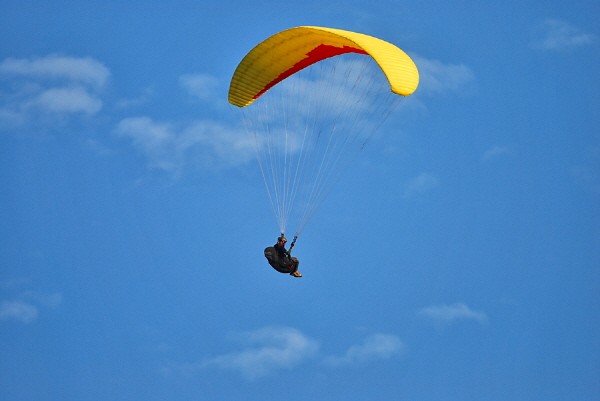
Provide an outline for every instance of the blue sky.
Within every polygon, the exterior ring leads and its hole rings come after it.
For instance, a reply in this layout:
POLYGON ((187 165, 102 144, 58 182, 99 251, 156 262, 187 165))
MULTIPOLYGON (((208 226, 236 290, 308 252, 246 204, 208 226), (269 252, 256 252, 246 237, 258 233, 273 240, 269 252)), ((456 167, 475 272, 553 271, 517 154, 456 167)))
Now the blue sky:
POLYGON ((370 5, 363 1, 173 1, 52 1, 6 1, 0 5, 0 306, 0 398, 7 401, 188 400, 596 400, 600 394, 600 71, 600 4, 596 1, 380 1, 370 5), (256 163, 245 147, 238 113, 226 101, 229 80, 238 62, 253 46, 276 32, 299 25, 322 25, 367 33, 397 44, 416 60, 422 82, 344 176, 304 230, 295 250, 305 276, 299 280, 273 271, 261 253, 279 234, 256 163))

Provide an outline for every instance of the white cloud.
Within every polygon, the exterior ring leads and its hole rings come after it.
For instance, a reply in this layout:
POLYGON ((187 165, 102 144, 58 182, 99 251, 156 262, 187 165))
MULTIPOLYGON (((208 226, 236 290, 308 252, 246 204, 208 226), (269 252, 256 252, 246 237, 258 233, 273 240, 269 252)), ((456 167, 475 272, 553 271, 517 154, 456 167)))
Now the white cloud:
POLYGON ((254 145, 250 137, 243 131, 228 128, 219 123, 210 121, 202 121, 194 123, 182 128, 169 123, 156 122, 148 117, 133 117, 122 120, 117 126, 116 131, 118 135, 130 139, 135 147, 146 157, 150 166, 168 172, 175 173, 190 164, 198 163, 205 168, 220 168, 236 166, 249 162, 255 157, 254 145))
POLYGON ((485 313, 471 309, 470 307, 463 303, 456 303, 451 305, 439 305, 427 307, 420 310, 419 314, 436 322, 443 323, 451 323, 458 320, 474 320, 483 323, 487 321, 487 316, 485 313))
POLYGON ((93 114, 98 112, 102 107, 102 101, 83 87, 64 87, 60 88, 52 88, 44 91, 38 94, 34 97, 30 99, 24 104, 26 108, 32 107, 36 107, 49 112, 64 113, 74 113, 81 112, 87 114, 93 114))
POLYGON ((318 354, 320 347, 318 341, 310 338, 297 329, 283 326, 268 326, 257 330, 236 335, 246 346, 235 352, 226 353, 212 357, 193 363, 171 363, 162 370, 166 375, 177 374, 188 376, 194 376, 209 370, 220 370, 231 371, 241 374, 246 380, 254 380, 274 374, 283 370, 290 370, 312 360, 322 364, 318 366, 338 367, 351 366, 392 358, 401 354, 405 347, 402 341, 396 336, 388 334, 373 334, 366 337, 362 343, 349 347, 343 355, 323 357, 318 354))
POLYGON ((427 94, 434 93, 444 93, 449 92, 456 93, 467 89, 473 83, 475 76, 472 70, 464 64, 446 64, 439 61, 418 56, 414 56, 413 58, 419 70, 420 79, 418 93, 423 93, 427 94))
POLYGON ((28 303, 21 301, 2 301, 0 304, 0 320, 5 320, 14 319, 25 323, 29 323, 34 321, 38 316, 38 309, 34 306, 28 303))
POLYGON ((369 336, 360 344, 352 346, 341 356, 335 356, 326 358, 325 362, 329 365, 334 366, 362 364, 373 360, 388 359, 401 353, 404 348, 404 344, 397 336, 385 334, 374 334, 369 336))
POLYGON ((207 100, 215 98, 219 82, 218 79, 211 75, 199 73, 197 74, 190 74, 182 75, 179 80, 180 84, 192 95, 202 100, 207 100))
POLYGON ((116 130, 117 134, 131 140, 134 147, 144 155, 151 167, 167 171, 172 171, 176 169, 178 164, 177 160, 178 158, 174 150, 174 143, 176 139, 176 135, 173 127, 169 124, 156 122, 147 117, 134 117, 124 119, 118 123, 116 130))
POLYGON ((5 81, 9 83, 5 87, 0 108, 0 122, 11 125, 18 125, 37 121, 40 114, 61 116, 79 113, 90 115, 99 112, 103 105, 100 95, 102 90, 110 76, 110 72, 102 63, 90 58, 82 58, 51 55, 46 57, 31 59, 24 59, 8 58, 0 62, 0 82, 5 81))
POLYGON ((100 87, 104 86, 110 75, 109 70, 101 63, 91 58, 81 58, 65 56, 50 55, 42 58, 26 59, 7 58, 0 63, 0 74, 7 75, 19 76, 38 79, 59 79, 71 82, 75 82, 100 87))
POLYGON ((214 167, 231 167, 241 165, 247 163, 255 158, 255 152, 254 143, 251 137, 243 130, 226 127, 219 123, 208 121, 202 121, 194 124, 184 131, 179 145, 187 149, 195 146, 199 146, 199 150, 202 150, 204 163, 214 167))
POLYGON ((596 36, 584 32, 564 21, 556 19, 546 19, 541 26, 541 37, 537 42, 537 46, 545 50, 564 50, 592 44, 597 40, 596 36))
POLYGON ((439 180, 433 175, 429 173, 422 173, 412 179, 405 185, 404 192, 404 197, 407 198, 432 190, 439 186, 439 180))
POLYGON ((277 370, 294 368, 315 354, 318 348, 317 342, 307 337, 297 329, 286 327, 267 327, 262 329, 245 334, 246 340, 252 346, 241 351, 217 356, 206 360, 200 365, 204 368, 215 367, 221 369, 238 371, 246 378, 251 380, 265 376, 277 370))

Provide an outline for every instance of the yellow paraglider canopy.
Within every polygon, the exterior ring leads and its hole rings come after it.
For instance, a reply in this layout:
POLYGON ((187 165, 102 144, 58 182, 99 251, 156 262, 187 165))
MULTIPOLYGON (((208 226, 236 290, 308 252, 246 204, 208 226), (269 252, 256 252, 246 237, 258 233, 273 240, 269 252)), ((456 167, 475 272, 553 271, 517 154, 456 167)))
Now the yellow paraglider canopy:
POLYGON ((259 44, 247 54, 238 66, 231 80, 228 99, 231 104, 240 107, 248 106, 273 86, 297 72, 315 63, 328 58, 347 53, 357 53, 369 55, 375 60, 389 81, 391 91, 399 95, 408 96, 416 90, 419 80, 419 75, 416 65, 406 53, 394 45, 383 40, 364 34, 331 28, 308 26, 302 26, 283 31, 272 36, 259 44))

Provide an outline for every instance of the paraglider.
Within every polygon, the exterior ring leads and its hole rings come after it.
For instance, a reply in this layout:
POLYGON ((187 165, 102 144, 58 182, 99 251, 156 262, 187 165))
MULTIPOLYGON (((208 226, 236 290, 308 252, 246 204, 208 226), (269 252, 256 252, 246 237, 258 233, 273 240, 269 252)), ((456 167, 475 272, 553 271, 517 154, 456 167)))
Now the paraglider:
POLYGON ((287 240, 282 233, 281 236, 277 238, 277 242, 274 246, 265 248, 264 254, 270 264, 273 268, 281 273, 287 273, 295 277, 302 277, 302 274, 298 271, 299 261, 297 258, 291 256, 291 250, 293 247, 294 242, 288 251, 285 247, 287 240))
POLYGON ((391 43, 365 34, 326 27, 301 26, 279 32, 255 46, 241 61, 234 72, 229 88, 228 101, 242 110, 244 124, 253 141, 259 165, 271 204, 279 225, 280 238, 284 239, 288 223, 293 222, 297 226, 290 250, 269 247, 264 251, 268 261, 276 270, 291 274, 297 271, 299 261, 291 259, 290 252, 298 236, 341 174, 364 147, 401 98, 411 95, 418 87, 419 77, 416 65, 406 53, 391 43))

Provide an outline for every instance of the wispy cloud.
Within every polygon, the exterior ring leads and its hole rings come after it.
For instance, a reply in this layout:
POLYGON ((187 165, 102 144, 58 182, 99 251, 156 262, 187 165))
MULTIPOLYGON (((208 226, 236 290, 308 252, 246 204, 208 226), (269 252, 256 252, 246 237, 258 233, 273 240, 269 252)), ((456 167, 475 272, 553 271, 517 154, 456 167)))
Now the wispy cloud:
POLYGON ((434 321, 434 322, 448 324, 460 320, 473 320, 482 323, 486 322, 488 318, 484 312, 476 311, 472 309, 464 303, 455 303, 450 305, 438 305, 426 307, 419 310, 419 314, 434 321))
POLYGON ((42 91, 27 100, 23 101, 22 105, 27 109, 36 108, 49 112, 58 113, 74 113, 81 112, 87 114, 96 114, 102 107, 102 101, 97 97, 86 89, 82 87, 71 87, 53 88, 42 91))
POLYGON ((405 185, 403 194, 405 198, 409 198, 429 191, 434 189, 439 186, 439 180, 433 175, 429 173, 424 172, 413 178, 405 185))
POLYGON ((25 323, 30 323, 34 321, 38 316, 38 311, 37 307, 29 303, 22 301, 2 301, 0 304, 0 321, 5 320, 16 320, 25 323))
POLYGON ((155 121, 149 117, 129 117, 120 121, 116 128, 116 133, 120 136, 131 140, 134 147, 138 149, 146 158, 150 167, 171 173, 179 173, 183 168, 193 164, 198 164, 205 168, 220 168, 237 166, 248 162, 255 157, 254 145, 245 131, 226 127, 220 123, 212 121, 200 121, 186 125, 182 127, 172 123, 155 121))
POLYGON ((364 119, 369 119, 369 113, 375 108, 381 110, 387 97, 393 100, 398 97, 389 92, 389 85, 379 67, 371 60, 362 56, 348 55, 348 57, 335 57, 321 62, 288 78, 282 83, 278 85, 281 93, 274 95, 277 91, 272 89, 271 104, 274 105, 278 102, 284 102, 294 106, 293 110, 301 119, 305 119, 305 113, 313 113, 317 111, 325 116, 337 118, 341 124, 344 119, 339 117, 351 113, 348 118, 360 115, 364 119), (312 103, 310 107, 303 107, 308 101, 312 103))
POLYGON ((62 303, 63 297, 61 293, 55 292, 50 293, 37 291, 27 290, 22 293, 21 296, 22 298, 34 303, 41 307, 55 308, 59 307, 62 303))
POLYGON ((50 115, 94 114, 100 111, 103 105, 100 95, 110 76, 110 71, 101 63, 91 58, 83 58, 64 56, 51 55, 41 58, 26 59, 8 58, 0 62, 0 84, 4 91, 0 108, 0 123, 16 125, 36 121, 40 112, 50 115))
POLYGON ((3 294, 4 300, 0 301, 0 321, 18 321, 24 323, 32 323, 38 318, 40 311, 46 308, 56 309, 62 302, 62 294, 56 292, 52 293, 44 292, 23 288, 29 285, 30 281, 24 278, 18 278, 0 282, 0 290, 3 294))
POLYGON ((66 56, 50 55, 45 57, 29 59, 8 58, 0 62, 0 74, 6 75, 44 80, 50 79, 81 83, 98 87, 104 86, 110 75, 109 71, 103 64, 92 58, 82 58, 66 56))
MULTIPOLYGON (((238 167, 252 161, 256 156, 257 145, 267 153, 265 141, 269 141, 270 150, 283 148, 284 143, 287 154, 293 154, 303 146, 306 127, 305 104, 310 103, 312 112, 319 111, 319 127, 343 131, 346 125, 361 124, 360 128, 355 128, 353 132, 369 132, 369 126, 372 122, 372 114, 368 113, 362 118, 357 118, 357 113, 367 112, 372 105, 370 101, 372 92, 390 94, 389 86, 376 64, 363 57, 359 57, 349 62, 341 58, 336 62, 322 67, 323 71, 317 70, 310 74, 308 70, 287 79, 273 88, 250 107, 235 111, 245 116, 244 121, 258 124, 257 131, 266 133, 252 138, 242 126, 234 126, 214 120, 199 120, 190 122, 158 121, 150 116, 134 116, 123 119, 117 125, 115 131, 118 135, 131 141, 133 145, 146 159, 149 167, 177 175, 192 168, 211 169, 238 167), (334 124, 331 118, 337 114, 351 110, 355 114, 338 116, 334 124), (314 96, 323 92, 337 95, 333 96, 314 96), (320 73, 333 75, 326 80, 320 73), (355 109, 346 106, 357 103, 355 109), (360 74, 373 69, 374 73, 360 74), (377 77, 371 81, 363 77, 377 77), (263 129, 266 121, 269 129, 263 129), (277 132, 286 132, 279 136, 277 132)), ((220 81, 208 73, 183 74, 179 79, 180 86, 197 99, 209 101, 219 97, 220 81)), ((218 105, 208 105, 218 110, 223 104, 222 100, 218 105)), ((391 100, 399 100, 398 96, 389 94, 391 100)))
POLYGON ((179 79, 180 85, 190 94, 204 101, 214 99, 217 95, 217 91, 219 84, 219 80, 215 77, 211 75, 203 73, 198 73, 196 74, 190 74, 182 75, 179 79))
POLYGON ((116 107, 119 109, 126 109, 141 106, 151 101, 155 95, 155 91, 152 87, 148 87, 143 89, 140 94, 134 97, 124 98, 121 99, 116 102, 116 107))
POLYGON ((350 346, 342 355, 326 356, 320 355, 321 348, 319 341, 309 337, 296 328, 281 326, 268 326, 257 330, 243 333, 236 336, 246 346, 237 351, 209 357, 194 363, 173 363, 162 370, 166 375, 175 374, 189 376, 194 376, 209 370, 215 370, 231 371, 239 374, 247 380, 256 380, 274 374, 283 370, 289 370, 313 361, 315 367, 339 368, 356 366, 392 358, 402 354, 405 348, 403 343, 397 336, 389 334, 373 334, 368 336, 359 344, 350 346))
POLYGON ((116 127, 116 133, 120 136, 129 139, 137 150, 147 158, 150 167, 168 171, 176 170, 178 157, 175 153, 176 134, 173 126, 167 123, 154 122, 150 117, 132 117, 121 120, 116 127))
POLYGON ((18 289, 23 287, 29 284, 31 280, 27 278, 23 277, 19 277, 10 279, 0 281, 0 290, 9 291, 18 289))
POLYGON ((430 59, 419 56, 414 56, 413 58, 418 67, 420 78, 418 94, 432 94, 455 93, 464 91, 470 87, 475 79, 475 75, 469 67, 463 64, 456 64, 444 63, 438 60, 430 59))
POLYGON ((512 154, 512 150, 506 146, 493 146, 493 147, 485 151, 481 157, 481 161, 485 163, 512 154))
POLYGON ((170 367, 171 371, 175 370, 181 373, 192 375, 200 371, 208 369, 215 369, 235 371, 239 373, 248 380, 258 379, 279 370, 288 370, 297 366, 313 356, 318 349, 319 345, 315 340, 311 339, 296 329, 288 327, 271 326, 254 331, 245 333, 241 336, 248 347, 238 351, 208 358, 198 363, 174 366, 170 367))
POLYGON ((328 357, 325 359, 325 363, 331 366, 341 366, 362 364, 374 360, 388 359, 401 353, 404 349, 404 345, 398 337, 394 335, 384 334, 374 334, 369 336, 360 344, 351 346, 343 355, 328 357))
POLYGON ((539 30, 540 37, 535 41, 534 46, 547 50, 565 50, 579 47, 589 45, 596 42, 597 38, 595 35, 583 32, 576 27, 564 21, 557 19, 547 19, 542 24, 539 30))
POLYGON ((312 356, 318 348, 318 343, 306 336, 297 329, 286 327, 267 327, 247 334, 247 341, 255 346, 236 353, 221 355, 204 361, 205 366, 214 366, 219 368, 239 371, 245 378, 252 379, 264 376, 276 370, 293 368, 312 356))

